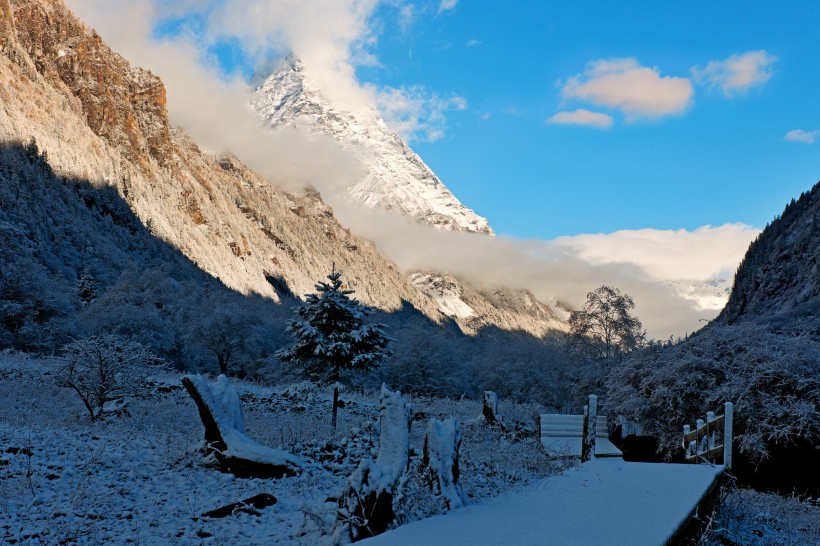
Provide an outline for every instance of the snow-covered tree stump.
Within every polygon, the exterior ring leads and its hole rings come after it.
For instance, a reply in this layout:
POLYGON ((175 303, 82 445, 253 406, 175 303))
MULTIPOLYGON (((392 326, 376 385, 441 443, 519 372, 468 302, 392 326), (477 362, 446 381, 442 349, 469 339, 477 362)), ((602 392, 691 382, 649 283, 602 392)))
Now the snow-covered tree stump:
POLYGON ((482 416, 487 423, 493 425, 500 424, 502 420, 498 412, 498 402, 496 393, 492 391, 484 391, 483 402, 482 416))
POLYGON ((282 450, 270 448, 257 443, 246 436, 239 395, 234 387, 229 384, 226 376, 220 374, 215 383, 209 383, 199 375, 189 375, 182 378, 182 382, 189 394, 196 404, 205 429, 205 443, 208 454, 214 457, 222 471, 231 473, 238 477, 277 478, 296 475, 300 472, 303 464, 299 458, 282 450))
POLYGON ((404 400, 399 391, 392 392, 383 384, 380 399, 380 444, 376 460, 367 459, 361 462, 358 468, 351 476, 338 501, 337 527, 334 534, 337 542, 356 541, 383 533, 394 520, 393 497, 398 482, 407 469, 409 461, 409 436, 412 414, 410 406, 404 400))
POLYGON ((422 466, 432 491, 443 498, 447 510, 465 506, 465 497, 459 482, 459 450, 461 442, 460 428, 457 420, 451 417, 444 420, 431 419, 424 437, 422 466))

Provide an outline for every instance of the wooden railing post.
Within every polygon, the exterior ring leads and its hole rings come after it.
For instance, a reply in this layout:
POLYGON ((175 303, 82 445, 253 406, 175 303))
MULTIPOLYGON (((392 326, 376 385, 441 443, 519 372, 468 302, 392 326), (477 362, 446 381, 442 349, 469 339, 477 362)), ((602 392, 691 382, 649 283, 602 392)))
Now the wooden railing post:
POLYGON ((589 454, 588 422, 589 416, 589 405, 584 405, 583 409, 582 432, 581 460, 582 463, 588 461, 590 457, 589 454))
POLYGON ((596 438, 597 420, 597 395, 591 394, 593 395, 589 395, 589 415, 587 425, 587 437, 589 452, 589 460, 595 457, 596 438))
POLYGON ((730 469, 732 465, 733 424, 733 406, 732 402, 725 402, 724 422, 723 445, 724 452, 723 455, 723 463, 725 468, 730 469))
MULTIPOLYGON (((711 430, 712 427, 708 426, 707 429, 707 450, 712 450, 716 445, 716 432, 711 430)), ((707 411, 707 425, 710 425, 714 421, 716 417, 714 411, 707 411)), ((714 462, 710 457, 710 462, 714 462)))

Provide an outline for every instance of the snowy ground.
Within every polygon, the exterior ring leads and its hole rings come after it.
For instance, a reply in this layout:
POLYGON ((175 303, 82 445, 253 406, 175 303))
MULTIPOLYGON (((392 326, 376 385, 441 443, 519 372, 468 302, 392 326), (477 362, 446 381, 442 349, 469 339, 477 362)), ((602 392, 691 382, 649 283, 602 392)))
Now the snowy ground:
MULTIPOLYGON (((344 394, 337 440, 330 443, 328 394, 305 385, 284 391, 256 385, 239 384, 248 435, 261 443, 291 451, 307 461, 307 470, 298 477, 279 480, 236 479, 206 466, 198 451, 204 432, 195 407, 173 374, 159 374, 149 397, 130 402, 130 415, 90 424, 81 403, 71 392, 55 385, 52 362, 0 354, 0 544, 166 544, 327 544, 336 508, 334 499, 361 459, 374 456, 378 434, 375 427, 378 395, 344 394), (279 501, 275 505, 258 511, 260 515, 242 513, 219 519, 203 518, 202 513, 260 493, 269 493, 279 501)), ((546 457, 532 433, 502 434, 470 422, 480 411, 479 402, 426 399, 410 399, 418 420, 413 425, 410 448, 420 452, 422 434, 430 417, 456 416, 462 424, 461 480, 470 503, 531 483, 564 469, 546 457)), ((442 510, 438 500, 415 487, 411 479, 399 503, 399 522, 406 523, 442 510)), ((501 404, 500 412, 510 420, 532 423, 537 407, 501 404)))

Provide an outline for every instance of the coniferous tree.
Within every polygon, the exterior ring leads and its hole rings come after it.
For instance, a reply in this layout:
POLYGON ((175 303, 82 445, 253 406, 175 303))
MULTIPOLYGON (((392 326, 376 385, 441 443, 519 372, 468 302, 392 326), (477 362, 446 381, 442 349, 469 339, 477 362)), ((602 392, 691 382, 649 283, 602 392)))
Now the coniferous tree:
MULTIPOLYGON (((313 380, 334 383, 341 381, 345 372, 366 372, 375 368, 380 361, 391 354, 388 345, 391 340, 385 333, 386 326, 382 324, 365 324, 364 320, 372 311, 370 307, 363 305, 350 296, 355 291, 344 288, 340 272, 336 271, 334 266, 327 278, 330 282, 319 281, 316 285, 317 293, 306 294, 306 304, 295 309, 298 318, 288 321, 287 328, 295 340, 293 345, 276 353, 281 360, 294 362, 301 366, 304 375, 313 380)), ((338 401, 338 386, 334 385, 334 397, 332 411, 332 425, 335 430, 338 401)))

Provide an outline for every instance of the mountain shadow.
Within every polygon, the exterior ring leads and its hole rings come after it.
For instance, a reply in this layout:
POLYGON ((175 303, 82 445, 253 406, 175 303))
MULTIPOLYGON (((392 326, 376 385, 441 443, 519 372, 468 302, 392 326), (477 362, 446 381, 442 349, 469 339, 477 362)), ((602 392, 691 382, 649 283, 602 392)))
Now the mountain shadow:
MULTIPOLYGON (((275 382, 296 379, 297 373, 279 361, 273 354, 290 341, 285 322, 293 317, 292 306, 301 304, 283 277, 271 273, 267 278, 283 303, 253 294, 238 294, 204 271, 179 251, 154 235, 136 216, 115 186, 56 176, 45 155, 33 141, 0 143, 0 343, 2 347, 54 355, 71 338, 102 331, 113 331, 144 344, 179 369, 258 376, 275 382)), ((560 404, 563 391, 560 379, 568 362, 560 340, 486 327, 473 336, 464 334, 453 321, 434 322, 407 303, 396 312, 377 310, 371 319, 389 325, 395 355, 370 375, 351 379, 355 385, 370 387, 383 381, 407 391, 454 396, 478 396, 483 389, 497 390, 502 397, 560 404)))

